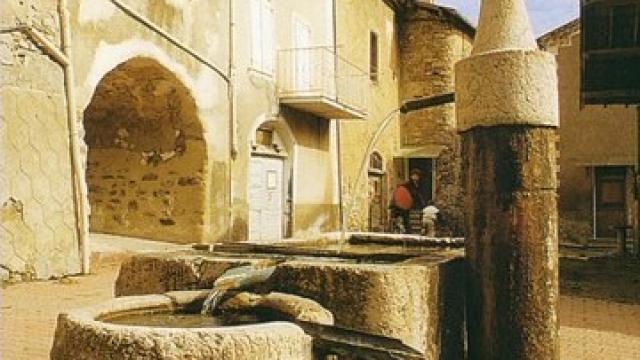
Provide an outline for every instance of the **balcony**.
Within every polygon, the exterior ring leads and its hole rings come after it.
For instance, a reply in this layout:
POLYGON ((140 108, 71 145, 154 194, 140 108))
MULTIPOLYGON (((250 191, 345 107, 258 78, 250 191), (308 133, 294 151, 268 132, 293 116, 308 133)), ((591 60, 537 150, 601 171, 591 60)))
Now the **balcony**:
POLYGON ((368 77, 367 73, 348 61, 336 55, 332 47, 311 47, 307 48, 286 49, 279 51, 277 79, 278 83, 278 94, 280 103, 304 112, 310 113, 326 119, 364 119, 367 114, 367 93, 368 77))

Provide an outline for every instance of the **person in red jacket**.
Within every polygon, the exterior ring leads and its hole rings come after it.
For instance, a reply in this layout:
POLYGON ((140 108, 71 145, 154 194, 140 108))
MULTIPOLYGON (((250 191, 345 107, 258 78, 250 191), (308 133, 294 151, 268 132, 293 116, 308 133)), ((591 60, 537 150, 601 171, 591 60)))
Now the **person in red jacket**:
POLYGON ((395 220, 395 232, 410 233, 410 218, 409 214, 411 210, 421 210, 427 206, 427 202, 421 192, 421 188, 422 174, 420 170, 415 168, 410 171, 410 179, 405 183, 399 185, 394 192, 391 206, 392 216, 395 220))

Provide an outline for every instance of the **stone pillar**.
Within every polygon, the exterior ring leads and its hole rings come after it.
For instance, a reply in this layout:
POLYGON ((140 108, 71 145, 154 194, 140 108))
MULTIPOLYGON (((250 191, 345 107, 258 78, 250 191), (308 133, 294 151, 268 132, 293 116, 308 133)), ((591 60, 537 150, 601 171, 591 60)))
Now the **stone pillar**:
POLYGON ((558 123, 558 95, 555 56, 538 50, 530 25, 523 0, 483 0, 473 55, 456 65, 456 98, 459 129, 462 135, 463 181, 465 188, 465 220, 467 232, 466 254, 468 263, 467 292, 469 359, 497 360, 502 359, 559 359, 557 326, 558 276, 558 234, 556 156, 556 130, 558 123))

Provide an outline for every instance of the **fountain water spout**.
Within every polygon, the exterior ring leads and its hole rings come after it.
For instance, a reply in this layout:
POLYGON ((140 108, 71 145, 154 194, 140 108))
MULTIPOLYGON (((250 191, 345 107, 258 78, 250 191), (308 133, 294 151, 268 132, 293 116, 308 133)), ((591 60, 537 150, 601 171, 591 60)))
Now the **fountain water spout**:
POLYGON ((277 267, 273 266, 262 268, 255 268, 250 265, 233 268, 228 270, 223 274, 214 282, 213 287, 203 304, 201 312, 202 315, 208 315, 212 314, 223 297, 230 290, 241 290, 263 283, 269 279, 277 267))
MULTIPOLYGON (((380 123, 378 127, 370 138, 354 183, 353 190, 356 191, 365 175, 369 157, 381 135, 398 113, 405 114, 411 112, 449 104, 455 102, 455 93, 450 92, 408 100, 402 103, 401 107, 390 112, 380 123)), ((347 219, 351 214, 356 201, 352 200, 347 206, 347 211, 343 212, 344 217, 342 222, 341 237, 341 241, 343 244, 346 240, 347 219)))

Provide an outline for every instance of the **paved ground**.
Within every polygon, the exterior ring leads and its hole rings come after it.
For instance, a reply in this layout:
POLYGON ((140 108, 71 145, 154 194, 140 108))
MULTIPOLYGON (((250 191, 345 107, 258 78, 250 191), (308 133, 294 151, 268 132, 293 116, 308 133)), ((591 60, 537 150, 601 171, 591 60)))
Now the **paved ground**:
MULTIPOLYGON (((93 275, 56 281, 38 282, 13 285, 0 290, 0 360, 28 360, 47 359, 53 339, 57 314, 62 311, 103 301, 113 297, 113 285, 117 274, 119 257, 102 257, 103 261, 98 264, 93 275)), ((640 359, 640 305, 615 303, 576 297, 561 296, 559 314, 560 318, 561 356, 562 360, 631 360, 640 359)), ((133 251, 159 250, 155 246, 163 247, 163 244, 151 244, 150 250, 144 242, 136 242, 133 251)), ((111 247, 97 244, 95 248, 109 253, 111 247)), ((110 237, 102 237, 106 241, 110 241, 110 237)))
POLYGON ((119 268, 117 263, 107 263, 99 267, 94 275, 84 277, 63 279, 59 281, 36 282, 13 285, 0 290, 0 360, 27 360, 48 359, 56 324, 56 318, 58 313, 65 310, 97 303, 113 297, 113 285, 119 268))

